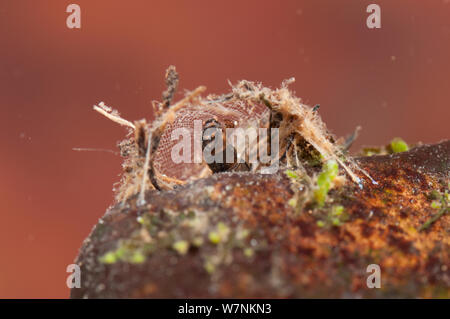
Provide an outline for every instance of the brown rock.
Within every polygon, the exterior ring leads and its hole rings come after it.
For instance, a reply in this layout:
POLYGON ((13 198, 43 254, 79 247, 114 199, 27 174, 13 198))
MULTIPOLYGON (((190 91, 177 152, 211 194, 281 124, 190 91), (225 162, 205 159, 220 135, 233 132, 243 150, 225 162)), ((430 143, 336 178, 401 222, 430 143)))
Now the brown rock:
POLYGON ((378 185, 366 183, 363 190, 350 183, 329 193, 333 205, 342 205, 348 220, 337 226, 327 225, 319 227, 317 221, 328 213, 331 203, 321 210, 305 208, 302 212, 295 212, 288 202, 293 196, 293 185, 283 172, 271 175, 238 172, 217 174, 170 191, 149 191, 146 195, 147 206, 137 207, 136 197, 109 209, 83 244, 76 262, 81 268, 81 288, 72 289, 71 298, 124 298, 128 297, 149 298, 174 297, 297 297, 450 297, 450 216, 445 213, 423 231, 417 230, 438 212, 431 205, 430 193, 434 190, 443 193, 448 188, 450 160, 450 140, 436 145, 424 145, 407 152, 390 155, 357 158, 357 162, 377 181, 378 185), (366 284, 368 264, 378 264, 381 268, 382 289, 369 289, 366 284))

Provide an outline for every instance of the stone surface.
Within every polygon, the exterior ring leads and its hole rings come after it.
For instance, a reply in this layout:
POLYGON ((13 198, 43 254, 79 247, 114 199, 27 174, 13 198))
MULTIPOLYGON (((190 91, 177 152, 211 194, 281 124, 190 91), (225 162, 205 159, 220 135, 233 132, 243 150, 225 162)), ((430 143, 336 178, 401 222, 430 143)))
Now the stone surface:
POLYGON ((293 196, 294 183, 281 171, 273 175, 246 173, 222 173, 194 182, 171 191, 151 191, 146 194, 147 205, 138 208, 135 197, 109 209, 83 244, 76 262, 81 268, 81 288, 72 289, 71 298, 249 297, 450 297, 450 216, 446 213, 424 231, 417 230, 438 211, 431 206, 431 191, 443 192, 448 189, 450 161, 450 140, 436 145, 424 145, 403 153, 357 158, 357 162, 377 181, 378 185, 366 183, 362 189, 350 183, 330 192, 327 205, 322 209, 306 208, 297 213, 288 203, 293 196), (342 205, 347 219, 337 226, 328 225, 327 220, 321 228, 317 223, 328 215, 332 205, 342 205), (368 264, 380 264, 382 289, 369 289, 366 284, 368 264))

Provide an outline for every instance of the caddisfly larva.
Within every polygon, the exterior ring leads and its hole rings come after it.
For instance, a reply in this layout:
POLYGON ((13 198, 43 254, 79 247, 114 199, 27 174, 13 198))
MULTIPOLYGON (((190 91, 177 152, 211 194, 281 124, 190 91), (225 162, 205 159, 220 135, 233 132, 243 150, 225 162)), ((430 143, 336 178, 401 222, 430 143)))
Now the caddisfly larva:
MULTIPOLYGON (((124 171, 120 187, 116 197, 119 202, 139 193, 138 203, 145 204, 145 192, 149 189, 170 189, 187 181, 167 176, 159 171, 155 165, 156 154, 164 132, 175 120, 180 111, 189 106, 193 112, 200 110, 209 114, 218 114, 222 117, 233 116, 238 118, 245 113, 249 115, 240 121, 234 121, 233 127, 253 126, 279 129, 279 142, 278 161, 285 161, 288 167, 296 167, 305 171, 299 159, 310 145, 320 154, 322 161, 334 158, 356 184, 362 186, 362 179, 354 172, 359 171, 373 182, 376 183, 355 161, 345 156, 340 145, 333 141, 318 113, 319 104, 313 107, 305 105, 286 87, 295 80, 292 78, 284 81, 281 88, 273 90, 256 83, 244 80, 232 87, 232 92, 221 96, 200 97, 206 88, 201 86, 191 92, 178 102, 171 103, 178 85, 178 75, 174 67, 170 66, 166 74, 167 90, 163 92, 163 102, 153 102, 156 118, 150 125, 144 120, 131 122, 122 118, 119 113, 101 102, 93 109, 113 121, 128 128, 130 136, 133 132, 135 137, 130 137, 119 144, 121 155, 126 158, 123 165, 124 171), (237 106, 249 108, 240 113, 237 106), (254 110, 259 107, 266 110, 258 113, 254 110)), ((265 168, 260 165, 244 165, 210 165, 209 174, 226 170, 244 170, 258 171, 265 168)), ((205 122, 211 127, 220 128, 229 127, 226 123, 213 117, 205 122)), ((202 138, 203 148, 210 143, 212 136, 205 135, 203 130, 202 138)), ((261 139, 255 144, 266 143, 271 138, 269 133, 266 138, 261 139)), ((203 168, 197 177, 204 177, 208 175, 203 168)), ((234 155, 235 149, 224 151, 234 155)), ((243 158, 244 154, 236 154, 236 158, 243 158)), ((350 144, 356 136, 356 133, 349 140, 350 144)), ((223 145, 227 150, 229 145, 223 145)))

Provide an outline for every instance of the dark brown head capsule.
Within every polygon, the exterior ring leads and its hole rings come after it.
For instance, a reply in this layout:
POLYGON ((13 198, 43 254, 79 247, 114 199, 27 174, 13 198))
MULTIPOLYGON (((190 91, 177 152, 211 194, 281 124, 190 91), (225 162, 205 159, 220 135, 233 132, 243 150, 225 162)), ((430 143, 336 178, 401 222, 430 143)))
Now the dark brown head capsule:
POLYGON ((226 128, 234 128, 234 124, 230 121, 224 121, 224 125, 215 118, 211 118, 203 123, 202 143, 202 147, 204 159, 213 173, 229 171, 250 171, 250 166, 246 163, 238 163, 238 158, 236 150, 233 146, 227 143, 226 136, 226 128), (227 162, 227 155, 234 160, 227 162))

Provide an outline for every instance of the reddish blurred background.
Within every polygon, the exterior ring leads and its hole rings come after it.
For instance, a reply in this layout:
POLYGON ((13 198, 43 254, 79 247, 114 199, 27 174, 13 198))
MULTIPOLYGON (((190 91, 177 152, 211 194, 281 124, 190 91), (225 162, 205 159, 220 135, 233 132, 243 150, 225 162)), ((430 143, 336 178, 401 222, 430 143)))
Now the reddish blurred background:
POLYGON ((400 136, 410 143, 419 142, 433 143, 449 137, 450 1, 377 0, 369 1, 340 0, 278 1, 95 1, 91 0, 55 1, 1 1, 0 8, 0 135, 2 148, 0 181, 0 297, 68 298, 66 265, 72 263, 83 240, 113 200, 112 186, 121 170, 121 158, 107 152, 74 152, 73 147, 89 147, 115 149, 116 142, 124 137, 125 130, 94 112, 91 105, 102 101, 120 110, 126 119, 152 118, 151 100, 160 99, 164 86, 163 78, 166 67, 174 63, 181 76, 180 88, 192 89, 203 83, 211 93, 223 93, 229 89, 227 82, 242 79, 261 81, 268 86, 278 86, 284 78, 295 76, 297 80, 292 87, 307 104, 321 104, 320 114, 336 135, 345 135, 361 124, 363 129, 354 149, 364 144, 386 144, 392 137, 400 136), (66 6, 73 2, 81 6, 82 30, 71 30, 66 27, 66 6), (373 2, 381 6, 382 29, 370 30, 366 27, 366 6, 373 2))

